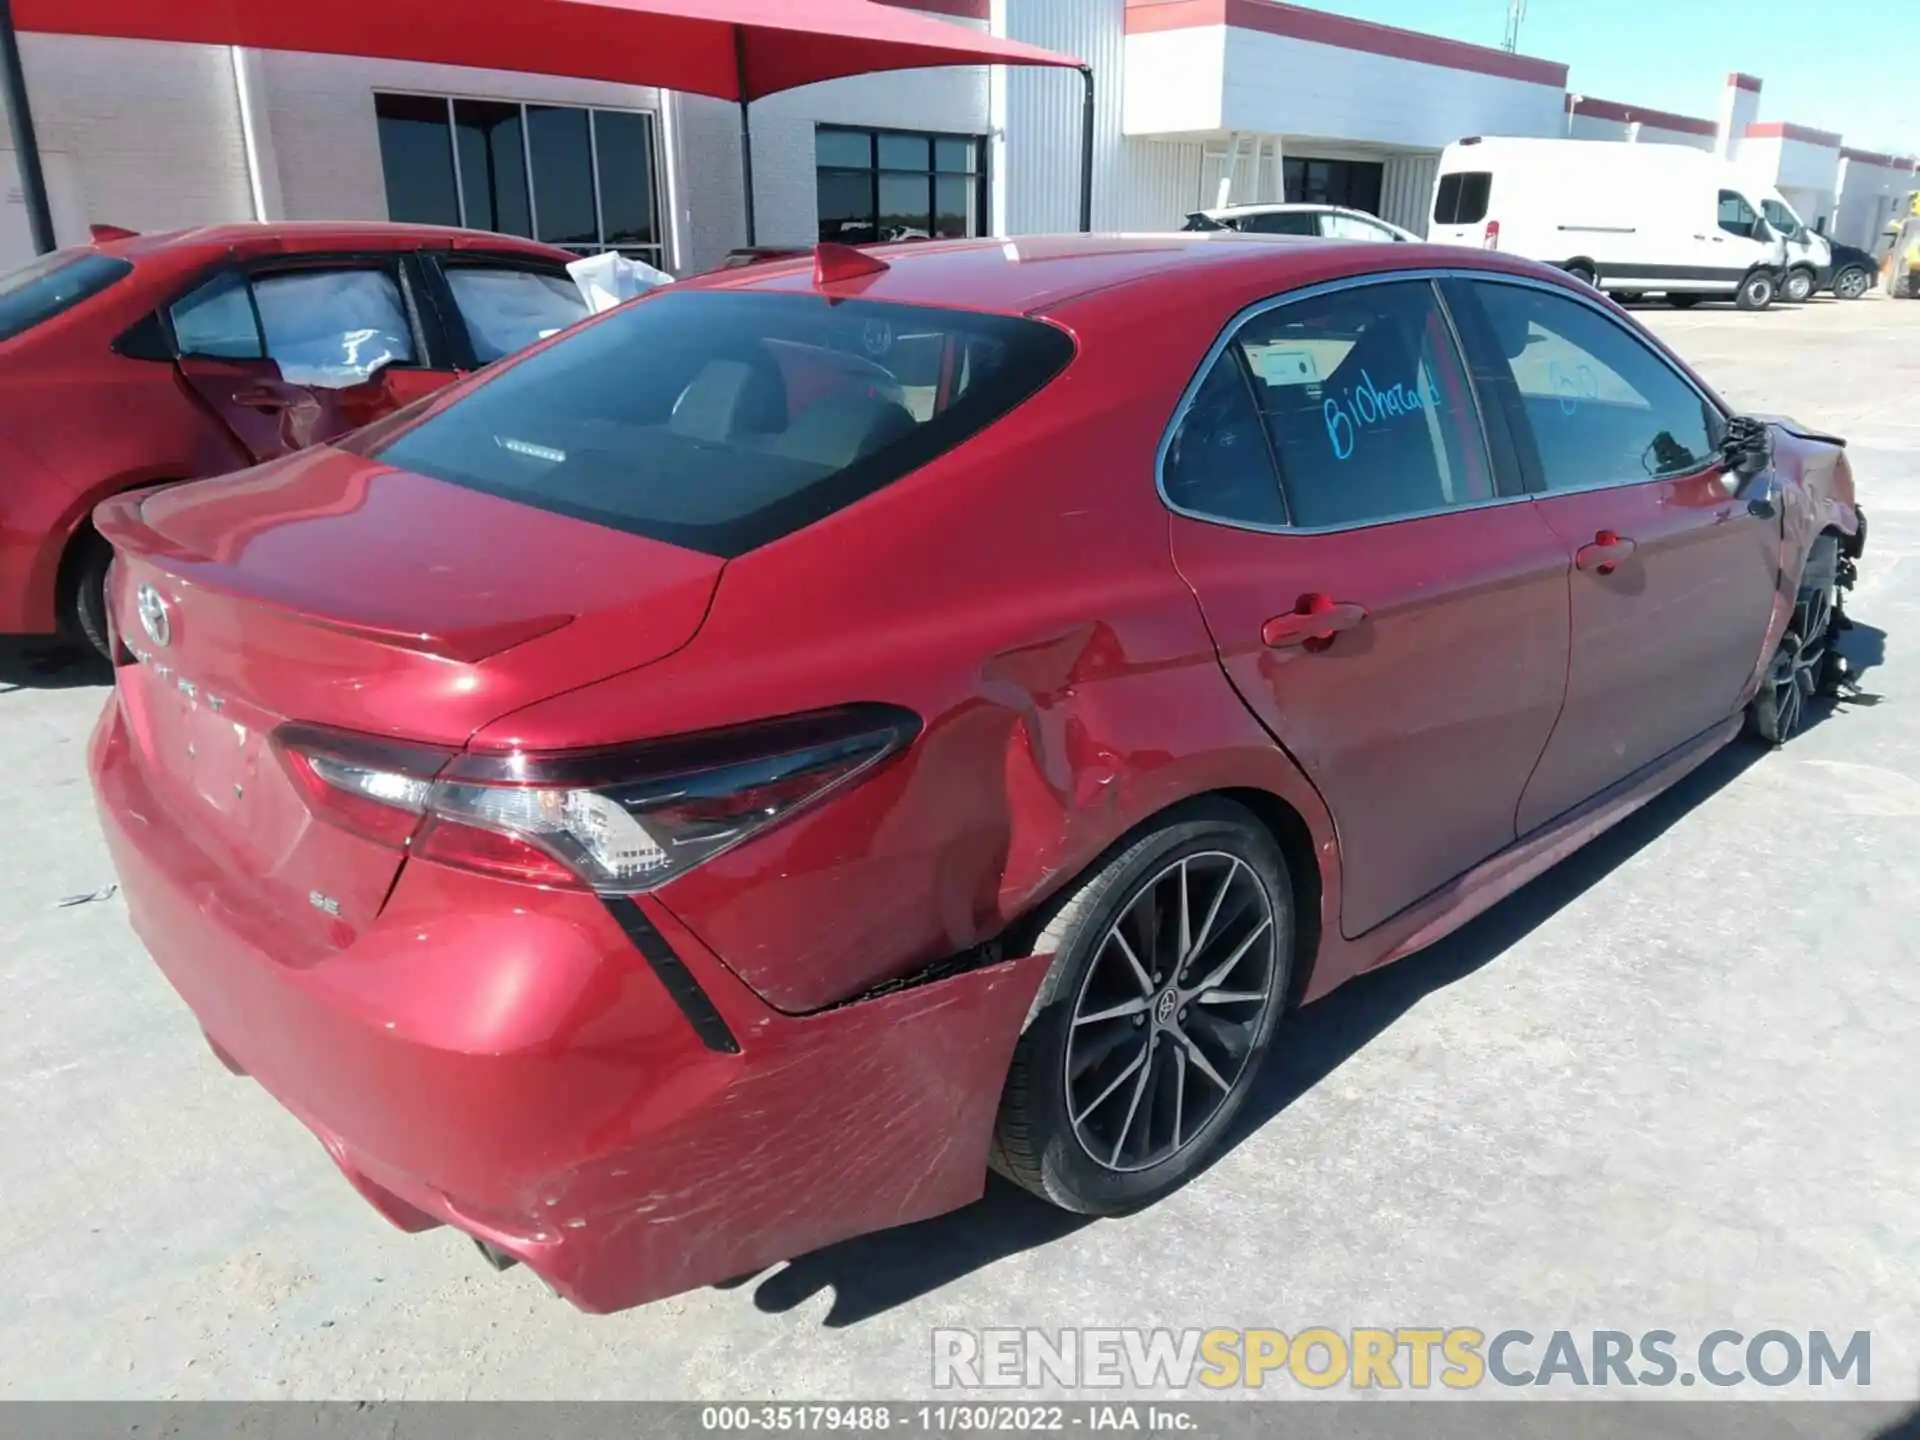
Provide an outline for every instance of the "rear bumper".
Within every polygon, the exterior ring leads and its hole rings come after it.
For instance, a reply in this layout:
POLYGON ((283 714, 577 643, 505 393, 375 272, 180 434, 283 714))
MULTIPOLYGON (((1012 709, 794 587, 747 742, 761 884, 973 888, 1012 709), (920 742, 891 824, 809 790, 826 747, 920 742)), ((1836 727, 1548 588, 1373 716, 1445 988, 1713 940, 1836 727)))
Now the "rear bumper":
POLYGON ((661 908, 645 901, 646 914, 739 1044, 736 1054, 711 1047, 606 907, 592 896, 532 890, 409 860, 382 915, 347 947, 297 967, 276 957, 270 933, 147 786, 114 698, 96 727, 89 758, 102 822, 135 929, 229 1067, 251 1074, 314 1132, 361 1195, 403 1229, 450 1224, 519 1258, 583 1310, 611 1311, 747 1272, 846 1237, 956 1209, 983 1192, 987 1146, 1011 1049, 1046 966, 1044 957, 1012 961, 808 1017, 787 1017, 764 1006, 661 908))

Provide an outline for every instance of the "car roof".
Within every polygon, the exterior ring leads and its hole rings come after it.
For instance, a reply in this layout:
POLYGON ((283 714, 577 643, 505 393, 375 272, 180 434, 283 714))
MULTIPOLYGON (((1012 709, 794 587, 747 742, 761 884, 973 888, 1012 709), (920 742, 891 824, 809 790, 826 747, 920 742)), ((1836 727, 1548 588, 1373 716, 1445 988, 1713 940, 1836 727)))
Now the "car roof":
POLYGON ((1414 243, 1387 246, 1375 242, 1208 231, 1141 234, 1088 234, 925 242, 861 247, 859 253, 885 260, 887 271, 816 287, 813 253, 713 272, 680 283, 678 288, 824 293, 839 298, 940 306, 1007 314, 1043 314, 1093 292, 1118 292, 1145 286, 1186 288, 1199 297, 1211 291, 1229 295, 1254 285, 1272 293, 1345 275, 1411 269, 1466 267, 1554 278, 1559 271, 1498 252, 1414 243))
POLYGON ((141 234, 98 242, 99 250, 135 261, 180 251, 233 252, 242 256, 293 254, 314 250, 393 250, 413 248, 482 249, 563 260, 576 258, 557 248, 515 236, 443 226, 384 222, 233 222, 196 228, 141 234))

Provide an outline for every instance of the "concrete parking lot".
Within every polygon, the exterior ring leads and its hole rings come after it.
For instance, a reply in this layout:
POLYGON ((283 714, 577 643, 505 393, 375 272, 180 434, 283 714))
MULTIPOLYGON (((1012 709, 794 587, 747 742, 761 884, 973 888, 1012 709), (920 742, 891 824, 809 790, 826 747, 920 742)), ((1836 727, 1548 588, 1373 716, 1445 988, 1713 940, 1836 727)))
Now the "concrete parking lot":
POLYGON ((931 1390, 929 1331, 941 1326, 1419 1326, 1589 1330, 1872 1332, 1872 1397, 1920 1400, 1920 663, 1920 306, 1875 298, 1749 315, 1721 307, 1640 312, 1734 402, 1847 434, 1872 533, 1847 644, 1864 689, 1777 754, 1735 747, 1629 822, 1444 943, 1298 1014, 1284 1027, 1242 1141, 1220 1164, 1166 1203, 1128 1219, 1085 1224, 998 1185, 966 1212, 816 1253, 730 1288, 704 1290, 611 1318, 577 1315, 523 1269, 495 1276, 452 1231, 402 1236, 356 1197, 307 1133, 254 1086, 223 1071, 132 935, 117 896, 64 904, 112 885, 84 774, 83 744, 105 694, 93 673, 7 660, 0 693, 0 1396, 12 1398, 910 1397, 931 1390))

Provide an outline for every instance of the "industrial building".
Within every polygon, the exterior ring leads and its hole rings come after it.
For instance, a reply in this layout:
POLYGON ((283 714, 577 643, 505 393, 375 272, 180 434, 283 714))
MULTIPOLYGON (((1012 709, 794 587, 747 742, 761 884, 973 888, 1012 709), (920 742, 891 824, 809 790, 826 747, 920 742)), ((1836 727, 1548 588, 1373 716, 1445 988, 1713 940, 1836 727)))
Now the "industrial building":
MULTIPOLYGON (((25 33, 19 37, 59 240, 69 244, 100 222, 148 231, 236 219, 404 219, 460 223, 533 235, 587 252, 611 246, 682 273, 708 267, 746 239, 738 117, 731 103, 667 91, 571 78, 350 57, 25 33)), ((918 0, 909 8, 1083 58, 1096 79, 1093 222, 1098 229, 1173 229, 1190 210, 1227 201, 1316 200, 1354 206, 1423 233, 1439 150, 1464 135, 1558 135, 1708 148, 1783 191, 1807 221, 1863 245, 1916 187, 1914 160, 1848 148, 1836 134, 1760 116, 1761 81, 1729 75, 1714 118, 1673 114, 1570 92, 1568 65, 1265 0, 918 0)), ((774 95, 753 105, 757 240, 774 244, 929 235, 1011 235, 1077 228, 1083 88, 1075 72, 979 67, 859 76, 774 95)), ((31 254, 12 152, 1 147, 0 266, 31 254)))

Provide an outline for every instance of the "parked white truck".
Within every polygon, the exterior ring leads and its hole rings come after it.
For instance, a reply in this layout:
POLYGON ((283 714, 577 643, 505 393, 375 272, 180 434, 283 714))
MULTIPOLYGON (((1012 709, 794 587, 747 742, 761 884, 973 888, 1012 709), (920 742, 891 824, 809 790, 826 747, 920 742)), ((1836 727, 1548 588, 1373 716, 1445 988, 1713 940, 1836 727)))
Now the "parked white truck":
POLYGON ((1709 296, 1732 297, 1742 309, 1765 309, 1779 292, 1787 267, 1787 245, 1762 214, 1757 188, 1716 157, 1690 147, 1581 140, 1490 137, 1461 140, 1442 152, 1428 236, 1431 241, 1500 249, 1556 265, 1609 292, 1662 293, 1676 306, 1689 306, 1709 296))

